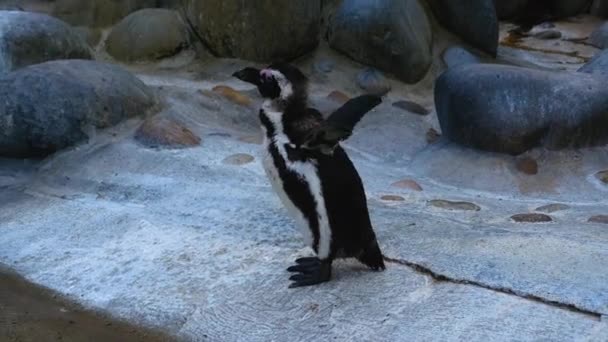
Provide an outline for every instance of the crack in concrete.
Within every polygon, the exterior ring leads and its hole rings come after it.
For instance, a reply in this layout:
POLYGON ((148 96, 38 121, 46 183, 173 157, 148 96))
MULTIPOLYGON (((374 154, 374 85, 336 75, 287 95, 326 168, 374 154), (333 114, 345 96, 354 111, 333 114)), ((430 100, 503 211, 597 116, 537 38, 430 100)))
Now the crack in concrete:
POLYGON ((524 293, 508 288, 489 285, 475 280, 459 279, 438 273, 427 267, 410 261, 384 256, 384 261, 391 263, 408 267, 419 273, 429 276, 434 280, 438 282, 447 282, 455 284, 474 286, 480 288, 513 296, 539 303, 545 305, 564 310, 581 314, 589 318, 598 322, 602 320, 603 314, 579 307, 574 304, 565 303, 545 298, 534 294, 524 293))

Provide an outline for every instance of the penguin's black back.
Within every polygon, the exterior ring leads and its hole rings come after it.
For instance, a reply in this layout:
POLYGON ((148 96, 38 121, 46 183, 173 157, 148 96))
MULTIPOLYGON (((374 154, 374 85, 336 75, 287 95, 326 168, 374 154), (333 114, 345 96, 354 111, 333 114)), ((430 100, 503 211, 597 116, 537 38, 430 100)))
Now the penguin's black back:
POLYGON ((338 256, 357 258, 372 268, 384 268, 382 255, 376 241, 376 237, 371 224, 364 188, 360 177, 349 157, 341 147, 337 146, 332 156, 319 153, 315 156, 318 164, 318 171, 321 182, 327 212, 332 232, 332 252, 338 256))

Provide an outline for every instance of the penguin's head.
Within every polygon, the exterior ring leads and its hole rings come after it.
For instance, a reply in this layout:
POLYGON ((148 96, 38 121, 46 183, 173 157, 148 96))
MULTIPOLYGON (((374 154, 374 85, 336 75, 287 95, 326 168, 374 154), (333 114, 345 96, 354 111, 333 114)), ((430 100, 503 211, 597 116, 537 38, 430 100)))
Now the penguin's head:
POLYGON ((262 97, 273 100, 279 98, 283 100, 288 100, 294 97, 301 97, 306 95, 306 89, 308 81, 307 77, 297 68, 286 63, 274 63, 261 70, 254 68, 248 67, 234 73, 233 76, 243 81, 256 85, 262 97))

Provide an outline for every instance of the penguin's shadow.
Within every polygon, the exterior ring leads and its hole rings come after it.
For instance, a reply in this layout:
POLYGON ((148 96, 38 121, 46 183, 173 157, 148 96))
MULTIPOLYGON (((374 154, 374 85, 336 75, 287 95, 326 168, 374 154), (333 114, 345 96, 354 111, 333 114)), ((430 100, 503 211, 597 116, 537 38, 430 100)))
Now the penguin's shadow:
POLYGON ((356 280, 367 275, 372 275, 377 276, 383 272, 375 271, 362 264, 355 260, 336 260, 333 264, 332 277, 332 281, 345 281, 356 280))

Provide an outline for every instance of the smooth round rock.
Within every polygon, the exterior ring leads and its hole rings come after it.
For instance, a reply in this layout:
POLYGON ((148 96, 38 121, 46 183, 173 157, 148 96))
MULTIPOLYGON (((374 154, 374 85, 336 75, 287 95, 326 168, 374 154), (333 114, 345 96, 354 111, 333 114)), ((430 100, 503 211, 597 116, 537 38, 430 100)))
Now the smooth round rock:
POLYGON ((608 170, 603 170, 605 171, 601 171, 597 173, 596 173, 595 177, 603 183, 607 184, 608 186, 608 170))
POLYGON ((0 11, 0 74, 30 65, 52 60, 67 59, 90 59, 91 55, 88 45, 74 29, 60 20, 43 14, 30 12, 8 11, 0 11))
POLYGON ((535 34, 534 33, 534 37, 539 39, 546 40, 550 40, 559 39, 562 37, 562 33, 560 31, 554 30, 545 30, 547 31, 542 31, 535 34))
POLYGON ((528 175, 534 175, 538 174, 538 169, 539 169, 537 161, 535 159, 528 157, 523 157, 525 158, 518 159, 516 162, 516 168, 521 172, 528 175))
POLYGON ((597 215, 588 219, 588 222, 593 223, 608 224, 608 215, 597 215))
POLYGON ((247 95, 234 89, 231 87, 223 85, 217 85, 212 90, 213 92, 219 94, 230 101, 236 104, 243 106, 248 106, 252 105, 252 99, 247 95))
POLYGON ((321 0, 293 0, 287 1, 275 0, 253 1, 231 0, 188 0, 187 14, 208 48, 215 56, 239 58, 260 62, 272 62, 280 59, 285 60, 290 60, 303 55, 313 50, 318 44, 320 39, 321 17, 321 0))
POLYGON ((481 63, 481 59, 477 56, 470 52, 464 48, 459 46, 452 46, 445 50, 442 56, 442 59, 448 68, 454 67, 459 65, 472 64, 476 64, 481 63))
POLYGON ((148 147, 155 148, 161 147, 168 148, 185 148, 199 145, 201 141, 200 137, 195 134, 188 128, 181 123, 171 118, 155 116, 145 120, 135 133, 135 139, 139 142, 148 147))
POLYGON ((431 26, 423 7, 418 0, 393 0, 379 1, 357 0, 343 0, 330 20, 327 36, 331 47, 357 61, 391 73, 403 81, 410 83, 416 83, 424 77, 431 64, 432 58, 431 50, 432 36, 431 26))
POLYGON ((551 149, 561 149, 575 147, 605 145, 608 141, 608 115, 608 90, 605 79, 582 73, 565 73, 499 65, 477 64, 479 65, 465 65, 450 69, 438 78, 435 87, 435 100, 438 118, 444 135, 451 140, 460 144, 488 151, 501 152, 516 155, 538 146, 544 146, 551 149))
POLYGON ((143 9, 129 15, 125 18, 113 28, 106 41, 106 50, 110 55, 118 60, 127 62, 143 60, 152 60, 174 55, 189 44, 188 29, 186 25, 181 19, 176 11, 164 9, 143 9))
POLYGON ((383 74, 377 70, 372 68, 368 68, 361 71, 357 76, 357 85, 367 93, 375 95, 382 96, 388 93, 391 89, 391 85, 383 74))
POLYGON ((131 117, 146 114, 156 103, 155 94, 137 78, 127 71, 115 65, 93 61, 79 60, 62 60, 33 65, 12 72, 0 77, 0 152, 0 156, 23 158, 45 156, 63 148, 88 139, 88 132, 95 128, 107 128, 131 117))
POLYGON ((156 7, 158 0, 56 0, 53 12, 53 15, 75 26, 102 27, 110 26, 138 9, 156 7))
POLYGON ((493 56, 497 55, 499 32, 497 15, 493 0, 471 0, 465 1, 443 0, 428 0, 429 3, 439 22, 450 31, 456 34, 469 44, 493 56))

